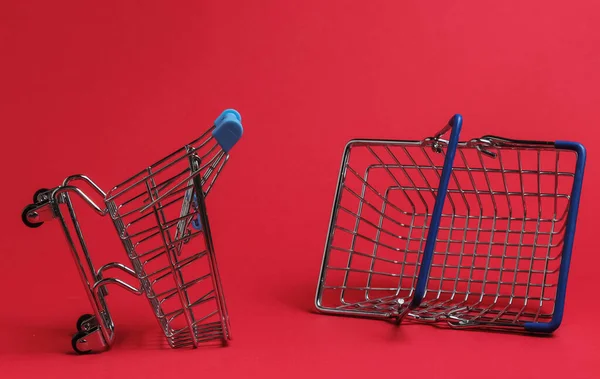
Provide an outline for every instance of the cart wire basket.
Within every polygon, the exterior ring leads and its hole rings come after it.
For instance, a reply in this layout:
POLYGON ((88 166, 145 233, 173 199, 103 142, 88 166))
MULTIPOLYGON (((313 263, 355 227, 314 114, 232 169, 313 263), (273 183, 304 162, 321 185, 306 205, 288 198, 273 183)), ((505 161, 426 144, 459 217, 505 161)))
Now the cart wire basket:
POLYGON ((61 224, 94 313, 82 315, 77 321, 77 331, 72 340, 72 349, 81 354, 106 350, 114 342, 114 324, 106 303, 107 285, 116 285, 138 295, 145 295, 169 345, 173 348, 192 347, 213 343, 226 344, 230 337, 229 320, 215 255, 205 200, 229 158, 229 152, 242 136, 243 130, 239 113, 229 108, 219 116, 208 130, 195 140, 105 192, 85 175, 74 175, 65 179, 62 184, 52 189, 41 189, 35 193, 33 202, 24 209, 21 220, 29 227, 39 227, 46 221, 57 218, 61 224), (95 268, 72 202, 72 196, 78 196, 100 216, 109 216, 131 264, 111 262, 95 268), (119 272, 130 280, 126 281, 109 275, 108 271, 119 272))
POLYGON ((528 333, 552 333, 561 325, 586 156, 585 148, 577 142, 522 141, 490 136, 459 142, 462 117, 455 114, 441 131, 432 137, 417 141, 356 139, 347 144, 343 155, 315 300, 316 308, 322 313, 429 323, 455 328, 480 328, 528 333))

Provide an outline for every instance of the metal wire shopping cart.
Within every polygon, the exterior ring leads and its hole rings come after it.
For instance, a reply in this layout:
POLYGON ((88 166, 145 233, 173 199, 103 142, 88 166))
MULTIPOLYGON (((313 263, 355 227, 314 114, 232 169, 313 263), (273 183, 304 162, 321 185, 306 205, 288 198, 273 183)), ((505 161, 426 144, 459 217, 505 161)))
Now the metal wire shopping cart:
POLYGON ((229 151, 242 136, 241 116, 234 110, 226 110, 215 120, 214 125, 198 138, 106 192, 84 175, 70 176, 59 186, 50 190, 42 189, 35 193, 34 202, 23 210, 22 219, 27 226, 34 228, 53 218, 59 219, 78 268, 93 310, 93 314, 82 315, 77 322, 78 333, 72 338, 72 347, 79 354, 109 348, 114 339, 114 324, 106 303, 107 285, 115 284, 135 294, 146 296, 170 347, 195 347, 205 343, 220 341, 225 344, 230 337, 229 321, 213 246, 205 199, 229 158, 229 151), (91 257, 73 206, 72 195, 78 195, 101 216, 110 216, 129 259, 132 267, 116 262, 107 263, 96 270, 91 257), (108 270, 119 270, 134 279, 134 284, 107 275, 108 270), (92 198, 102 197, 103 206, 92 198), (80 183, 88 187, 84 190, 75 184, 80 183))
POLYGON ((346 146, 341 166, 315 301, 317 309, 325 313, 437 323, 441 321, 453 328, 479 328, 548 333, 557 329, 562 321, 567 281, 583 178, 586 154, 583 145, 573 142, 518 141, 492 136, 486 136, 465 142, 458 142, 462 121, 461 115, 455 115, 441 132, 422 141, 352 140, 346 146), (449 141, 441 138, 450 131, 449 141))

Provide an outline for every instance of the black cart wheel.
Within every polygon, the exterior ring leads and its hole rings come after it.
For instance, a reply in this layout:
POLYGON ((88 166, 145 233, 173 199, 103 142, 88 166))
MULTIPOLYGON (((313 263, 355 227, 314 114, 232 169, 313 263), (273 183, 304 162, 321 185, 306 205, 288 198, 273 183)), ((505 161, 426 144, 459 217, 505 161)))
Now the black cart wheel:
POLYGON ((90 350, 80 350, 78 347, 78 341, 81 339, 85 339, 85 338, 88 334, 88 332, 84 331, 80 331, 73 336, 72 341, 71 340, 73 350, 78 354, 82 355, 91 353, 92 352, 91 348, 90 350))
POLYGON ((37 203, 41 201, 38 201, 38 196, 41 194, 49 191, 49 189, 45 188, 40 188, 34 193, 33 198, 33 203, 37 203))
POLYGON ((97 326, 97 321, 94 315, 90 314, 83 314, 83 315, 79 317, 76 323, 76 327, 79 332, 83 331, 87 331, 91 330, 97 326))
POLYGON ((36 228, 42 225, 44 223, 42 222, 32 222, 27 219, 27 215, 31 210, 36 208, 35 204, 30 204, 23 210, 22 215, 22 220, 25 225, 30 228, 36 228))

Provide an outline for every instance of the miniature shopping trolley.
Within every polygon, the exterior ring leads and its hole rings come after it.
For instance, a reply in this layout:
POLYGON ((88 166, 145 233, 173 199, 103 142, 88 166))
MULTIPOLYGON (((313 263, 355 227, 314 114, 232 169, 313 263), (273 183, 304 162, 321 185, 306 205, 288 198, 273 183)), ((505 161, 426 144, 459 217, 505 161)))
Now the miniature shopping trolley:
POLYGON ((348 143, 343 155, 315 301, 317 309, 325 313, 434 323, 455 328, 482 328, 529 332, 550 333, 558 328, 562 320, 567 282, 586 156, 584 146, 574 142, 522 141, 490 136, 459 142, 462 118, 456 114, 439 133, 421 141, 353 140, 348 143))
POLYGON ((70 176, 59 186, 50 190, 42 189, 34 194, 34 203, 26 207, 22 215, 23 222, 30 227, 39 227, 45 221, 58 217, 61 223, 92 307, 94 313, 81 316, 77 321, 77 332, 72 340, 72 347, 79 354, 109 348, 114 339, 114 324, 106 304, 107 286, 112 283, 136 294, 146 296, 169 345, 174 348, 193 347, 216 342, 226 344, 230 336, 229 320, 213 246, 205 199, 229 158, 229 152, 242 136, 241 116, 234 110, 226 110, 215 120, 214 125, 197 139, 114 187, 106 193, 85 175, 70 176), (96 269, 94 265, 72 202, 73 195, 80 197, 100 215, 110 217, 130 261, 130 266, 117 262, 108 263, 96 269), (108 275, 108 270, 117 270, 134 280, 129 282, 108 275), (101 196, 103 204, 92 199, 101 196))

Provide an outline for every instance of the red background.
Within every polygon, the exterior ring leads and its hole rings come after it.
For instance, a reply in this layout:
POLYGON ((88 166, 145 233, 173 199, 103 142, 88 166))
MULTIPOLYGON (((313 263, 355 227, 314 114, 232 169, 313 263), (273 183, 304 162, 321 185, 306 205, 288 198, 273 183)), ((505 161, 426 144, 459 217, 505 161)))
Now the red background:
MULTIPOLYGON (((600 78, 600 7, 596 1, 561 2, 553 1, 455 1, 431 2, 381 1, 220 1, 186 2, 113 1, 93 2, 4 1, 0 6, 2 167, 2 238, 0 288, 0 375, 5 378, 34 377, 210 377, 362 377, 376 374, 389 376, 500 377, 599 377, 598 274, 600 260, 596 245, 599 209, 594 194, 598 181, 597 131, 600 78), (588 149, 588 161, 563 325, 551 338, 443 330, 428 326, 404 325, 397 327, 381 321, 344 318, 313 314, 313 301, 340 159, 345 141, 355 137, 419 139, 436 132, 454 112, 464 115, 463 140, 489 133, 522 139, 564 139, 584 142, 588 149), (215 243, 232 322, 233 341, 229 347, 175 351, 164 348, 146 301, 114 288, 108 301, 119 333, 113 350, 99 355, 77 357, 69 353, 75 319, 90 308, 57 221, 32 231, 21 224, 20 213, 37 188, 57 185, 67 175, 84 172, 106 189, 200 134, 223 108, 236 107, 244 117, 245 134, 208 201, 215 243)), ((100 261, 126 258, 107 241, 115 236, 110 222, 83 211, 93 255, 100 261)))

